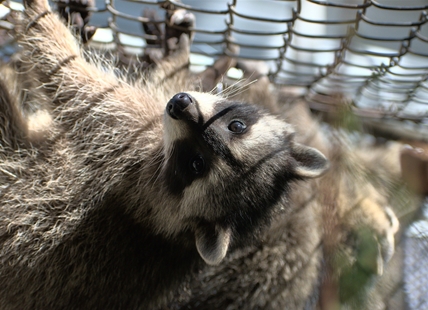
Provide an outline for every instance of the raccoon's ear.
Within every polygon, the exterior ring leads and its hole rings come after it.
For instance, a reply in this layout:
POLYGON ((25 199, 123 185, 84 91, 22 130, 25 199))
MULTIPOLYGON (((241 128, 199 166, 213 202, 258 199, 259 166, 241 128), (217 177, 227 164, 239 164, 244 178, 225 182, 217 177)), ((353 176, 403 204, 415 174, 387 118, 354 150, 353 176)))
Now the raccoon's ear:
POLYGON ((210 265, 218 265, 222 261, 226 254, 229 247, 231 236, 231 228, 224 228, 214 224, 205 224, 207 225, 202 225, 197 229, 195 234, 196 240, 196 247, 200 255, 205 262, 210 265))
POLYGON ((322 153, 315 149, 311 147, 305 146, 295 142, 290 153, 297 162, 297 165, 295 169, 296 174, 302 177, 313 178, 321 176, 329 167, 329 163, 326 157, 322 153))

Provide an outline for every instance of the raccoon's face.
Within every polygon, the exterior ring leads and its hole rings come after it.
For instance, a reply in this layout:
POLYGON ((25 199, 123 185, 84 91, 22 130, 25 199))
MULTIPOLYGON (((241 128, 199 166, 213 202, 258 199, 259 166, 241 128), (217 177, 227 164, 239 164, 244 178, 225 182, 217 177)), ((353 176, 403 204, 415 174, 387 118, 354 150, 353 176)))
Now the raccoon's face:
POLYGON ((327 161, 321 153, 314 149, 293 142, 293 131, 290 125, 255 106, 227 100, 205 93, 190 92, 177 94, 168 102, 164 118, 165 128, 164 135, 165 161, 162 174, 169 194, 177 198, 179 202, 177 208, 181 221, 194 229, 197 249, 204 260, 210 264, 217 264, 223 259, 232 241, 237 242, 247 237, 269 221, 275 208, 285 198, 290 181, 307 177, 317 177, 327 169, 327 161))

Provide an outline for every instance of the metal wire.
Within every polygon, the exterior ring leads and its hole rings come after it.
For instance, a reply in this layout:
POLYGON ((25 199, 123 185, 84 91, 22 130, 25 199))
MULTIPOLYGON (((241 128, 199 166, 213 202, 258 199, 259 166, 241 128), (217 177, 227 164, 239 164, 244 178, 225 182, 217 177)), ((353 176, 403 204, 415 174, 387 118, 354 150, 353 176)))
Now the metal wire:
POLYGON ((123 4, 129 2, 152 6, 167 2, 186 9, 196 15, 195 38, 191 52, 215 58, 225 53, 240 58, 263 60, 269 63, 271 80, 275 83, 307 88, 306 98, 311 103, 313 108, 326 111, 337 109, 337 94, 345 95, 355 114, 371 119, 411 120, 413 124, 418 123, 419 133, 428 138, 428 51, 427 1, 392 2, 388 0, 378 1, 322 1, 318 0, 296 1, 209 1, 198 2, 189 0, 182 3, 174 1, 112 1, 108 0, 105 7, 113 16, 110 26, 114 31, 115 43, 126 47, 127 43, 120 39, 120 33, 130 33, 120 23, 118 18, 146 22, 138 15, 124 14, 123 4), (232 44, 239 47, 239 52, 234 54, 230 48, 232 44))
MULTIPOLYGON (((219 56, 227 54, 240 58, 266 61, 270 68, 269 78, 276 84, 298 86, 305 90, 307 99, 314 110, 331 111, 338 109, 338 105, 347 105, 358 115, 367 120, 379 121, 385 124, 398 120, 402 121, 399 126, 406 127, 419 139, 428 139, 428 45, 427 0, 398 1, 394 0, 265 0, 261 1, 227 0, 208 1, 186 0, 179 2, 171 0, 160 1, 138 0, 96 0, 90 24, 100 27, 92 42, 94 46, 108 46, 113 50, 120 48, 128 54, 142 54, 146 47, 151 47, 145 40, 154 38, 143 32, 142 24, 154 21, 141 16, 145 8, 156 10, 160 17, 155 23, 164 24, 164 13, 160 7, 161 4, 171 4, 191 12, 196 15, 195 36, 192 48, 192 64, 206 65, 219 56), (347 100, 337 100, 339 94, 347 100)), ((0 31, 11 26, 3 21, 0 25, 0 31)))

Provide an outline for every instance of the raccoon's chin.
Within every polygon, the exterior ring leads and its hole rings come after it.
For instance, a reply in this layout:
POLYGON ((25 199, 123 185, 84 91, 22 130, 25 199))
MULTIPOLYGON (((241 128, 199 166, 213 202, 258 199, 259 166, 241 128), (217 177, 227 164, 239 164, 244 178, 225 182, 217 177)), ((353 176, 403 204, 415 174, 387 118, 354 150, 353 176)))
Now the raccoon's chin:
POLYGON ((217 224, 209 223, 205 223, 197 228, 195 233, 196 245, 198 252, 202 258, 207 264, 212 265, 218 265, 223 259, 225 257, 229 247, 231 239, 231 230, 229 227, 225 228, 217 224))

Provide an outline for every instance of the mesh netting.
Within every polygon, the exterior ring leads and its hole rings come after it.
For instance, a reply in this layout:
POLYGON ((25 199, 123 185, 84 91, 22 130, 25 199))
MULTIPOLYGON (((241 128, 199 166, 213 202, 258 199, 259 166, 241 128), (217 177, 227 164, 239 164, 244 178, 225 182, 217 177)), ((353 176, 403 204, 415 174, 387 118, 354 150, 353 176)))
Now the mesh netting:
POLYGON ((428 287, 428 263, 426 263, 426 258, 428 251, 428 230, 427 232, 428 222, 427 218, 414 223, 407 232, 407 237, 404 245, 406 254, 404 262, 404 284, 407 295, 407 302, 409 306, 409 309, 428 309, 428 297, 426 291, 428 287))
MULTIPOLYGON (((404 120, 400 125, 401 129, 409 131, 417 138, 428 139, 428 29, 427 16, 428 2, 424 0, 401 1, 397 0, 336 0, 332 1, 310 0, 257 1, 235 0, 200 1, 196 0, 170 1, 155 1, 133 0, 124 1, 96 0, 90 24, 97 26, 98 30, 92 41, 92 45, 115 50, 119 48, 129 54, 142 54, 153 35, 145 35, 142 24, 150 21, 142 16, 143 10, 149 8, 157 11, 160 18, 156 23, 163 24, 165 15, 159 5, 169 3, 186 9, 196 16, 195 36, 193 45, 191 62, 195 65, 210 65, 217 56, 228 54, 241 58, 263 60, 269 64, 271 80, 276 83, 301 87, 312 108, 323 111, 330 111, 337 108, 339 95, 348 99, 340 101, 350 106, 356 114, 370 120, 379 120, 391 128, 389 121, 404 120), (239 49, 230 48, 238 45, 239 49)), ((0 28, 11 27, 7 22, 1 22, 0 28)))
POLYGON ((422 214, 421 219, 413 223, 407 230, 404 242, 404 250, 405 256, 403 269, 404 283, 404 288, 407 293, 406 300, 409 309, 428 309, 428 297, 427 293, 428 283, 428 263, 426 259, 428 252, 428 199, 425 199, 422 209, 422 214))

